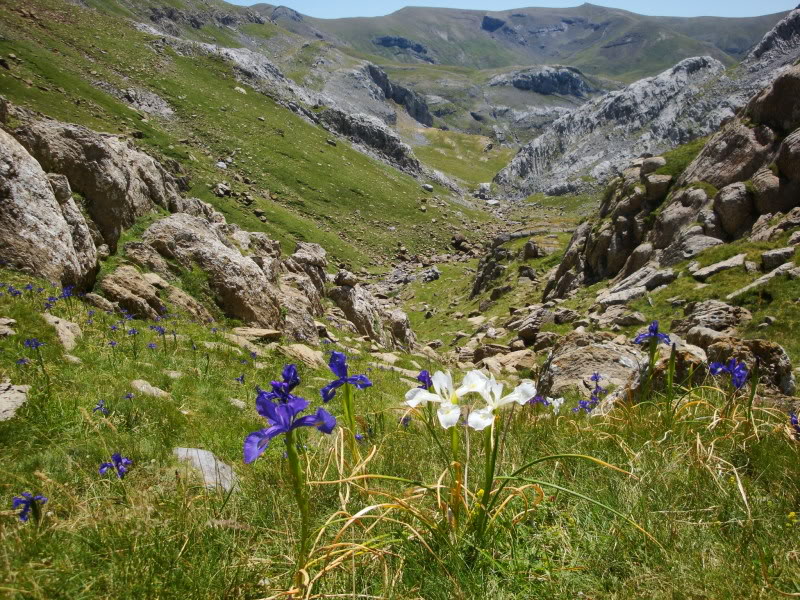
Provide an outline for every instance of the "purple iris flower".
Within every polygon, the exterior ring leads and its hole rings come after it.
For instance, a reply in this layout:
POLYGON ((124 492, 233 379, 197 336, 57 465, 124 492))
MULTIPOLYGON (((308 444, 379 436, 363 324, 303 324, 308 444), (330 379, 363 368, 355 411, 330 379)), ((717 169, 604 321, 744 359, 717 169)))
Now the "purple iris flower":
MULTIPOLYGON (((578 412, 583 409, 585 413, 590 413, 600 402, 600 395, 605 393, 607 391, 599 385, 602 379, 602 375, 598 372, 595 372, 589 379, 596 384, 588 400, 579 400, 577 407, 573 409, 573 412, 578 412)), ((657 330, 657 324, 656 326, 656 332, 657 330)))
POLYGON ((23 287, 27 291, 33 291, 34 287, 33 284, 29 283, 23 287))
POLYGON ((117 346, 119 344, 115 341, 113 340, 111 341, 110 341, 108 345, 113 348, 117 346))
POLYGON ((282 373, 282 377, 283 381, 271 381, 272 392, 267 392, 257 387, 258 395, 256 402, 257 406, 261 400, 267 401, 278 400, 284 403, 292 401, 298 397, 290 393, 300 384, 300 379, 295 364, 289 364, 284 366, 282 373))
POLYGON ((544 406, 549 406, 550 403, 542 396, 537 394, 537 395, 532 398, 527 403, 533 405, 537 404, 541 404, 544 406))
POLYGON ((351 384, 360 389, 364 389, 372 386, 371 381, 364 375, 348 376, 347 356, 344 353, 333 351, 329 363, 329 367, 333 374, 338 378, 327 385, 321 390, 322 400, 327 403, 334 397, 338 388, 346 384, 351 384))
POLYGON ((257 397, 256 404, 257 411, 266 419, 270 426, 264 429, 250 433, 245 439, 243 447, 243 457, 246 464, 252 463, 267 449, 271 440, 282 434, 286 434, 300 427, 315 427, 323 433, 330 434, 336 425, 336 418, 322 408, 318 408, 317 413, 300 417, 298 415, 308 407, 308 401, 301 397, 290 395, 287 402, 282 401, 274 402, 270 396, 275 394, 261 391, 257 397))
POLYGON ((111 457, 111 462, 105 462, 100 465, 99 474, 103 475, 110 469, 115 469, 118 478, 122 479, 128 471, 127 467, 131 465, 132 461, 126 457, 122 457, 120 453, 114 453, 111 457))
POLYGON ((796 412, 793 411, 789 413, 790 423, 793 429, 794 429, 794 433, 795 439, 800 440, 800 421, 796 412))
POLYGON ((403 416, 400 420, 400 424, 406 429, 409 425, 412 419, 410 416, 403 416))
POLYGON ((639 334, 634 338, 633 343, 638 344, 643 344, 652 341, 657 344, 662 343, 669 345, 671 342, 669 335, 663 333, 659 333, 659 321, 653 321, 648 328, 647 332, 639 334))
POLYGON ((244 384, 245 379, 245 375, 243 374, 239 375, 241 376, 235 378, 235 381, 241 384, 244 384))
POLYGON ((258 358, 258 356, 257 352, 253 351, 251 351, 250 354, 251 359, 254 360, 258 358))
POLYGON ((125 396, 124 394, 124 398, 129 400, 134 398, 134 394, 132 392, 128 392, 125 396))
POLYGON ((36 338, 29 338, 31 339, 26 339, 24 342, 24 346, 33 349, 37 349, 44 345, 44 343, 40 341, 36 338))
POLYGON ((29 364, 30 360, 28 358, 24 357, 16 360, 16 364, 20 366, 24 366, 28 364, 29 364))
POLYGON ((136 328, 132 328, 127 332, 129 336, 133 336, 138 335, 139 331, 136 328))
POLYGON ((105 404, 105 400, 104 399, 100 399, 92 410, 93 414, 95 412, 100 412, 104 415, 108 415, 109 411, 105 404))
POLYGON ((36 511, 37 507, 35 503, 44 504, 48 501, 48 498, 41 495, 37 495, 35 496, 29 492, 23 492, 21 497, 14 497, 12 503, 12 508, 15 509, 21 508, 19 515, 19 520, 23 522, 28 521, 31 510, 36 511))
POLYGON ((738 390, 744 386, 749 376, 749 372, 744 362, 739 362, 736 358, 731 358, 727 364, 719 362, 711 362, 709 369, 712 375, 718 375, 722 373, 726 373, 730 374, 733 386, 738 390))
POLYGON ((166 334, 166 330, 161 326, 157 326, 150 325, 150 329, 154 331, 160 335, 163 336, 166 334))
POLYGON ((152 343, 148 343, 147 347, 152 350, 154 350, 158 347, 157 346, 156 344, 151 342, 152 343))
POLYGON ((426 370, 422 370, 416 378, 421 384, 418 388, 429 390, 433 385, 432 379, 430 373, 426 370))

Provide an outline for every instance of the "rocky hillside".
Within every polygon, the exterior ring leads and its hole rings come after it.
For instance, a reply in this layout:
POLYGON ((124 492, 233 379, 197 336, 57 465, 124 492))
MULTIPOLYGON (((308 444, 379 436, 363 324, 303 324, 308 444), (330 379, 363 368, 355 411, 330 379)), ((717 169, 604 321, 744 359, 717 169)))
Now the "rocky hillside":
POLYGON ((538 192, 561 194, 575 191, 586 185, 587 179, 603 181, 633 158, 644 153, 660 153, 679 144, 712 133, 746 103, 747 99, 800 57, 800 10, 795 10, 786 17, 749 53, 735 70, 727 71, 722 63, 710 56, 687 59, 656 77, 640 80, 622 90, 609 93, 586 103, 547 126, 542 134, 520 150, 509 166, 498 174, 496 181, 518 196, 538 192))
POLYGON ((749 19, 685 19, 648 17, 625 11, 584 4, 574 8, 555 9, 541 8, 522 8, 504 11, 485 11, 408 7, 383 17, 325 20, 281 12, 274 18, 275 8, 256 5, 253 9, 292 30, 322 32, 361 51, 404 62, 420 62, 483 68, 503 67, 515 65, 568 64, 586 69, 590 73, 632 79, 655 73, 687 57, 709 54, 727 63, 742 58, 785 13, 749 19))

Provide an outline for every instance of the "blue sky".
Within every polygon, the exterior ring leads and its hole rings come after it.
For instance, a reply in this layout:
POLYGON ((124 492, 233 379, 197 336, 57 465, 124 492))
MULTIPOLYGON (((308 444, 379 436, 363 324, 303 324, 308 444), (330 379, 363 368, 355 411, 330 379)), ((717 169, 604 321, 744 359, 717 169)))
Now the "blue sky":
MULTIPOLYGON (((532 6, 565 7, 580 5, 581 0, 542 0, 538 2, 534 0, 441 0, 430 2, 423 0, 411 0, 407 2, 400 0, 266 0, 269 4, 285 5, 307 15, 322 18, 330 18, 364 16, 376 16, 388 14, 408 5, 419 6, 432 6, 482 10, 502 10, 532 6)), ((788 1, 784 0, 672 0, 668 2, 649 0, 611 0, 605 1, 595 0, 595 4, 625 9, 642 14, 668 16, 717 16, 736 17, 761 15, 788 10, 796 7, 799 0, 788 1)), ((252 0, 227 0, 236 4, 247 5, 256 3, 252 0)))

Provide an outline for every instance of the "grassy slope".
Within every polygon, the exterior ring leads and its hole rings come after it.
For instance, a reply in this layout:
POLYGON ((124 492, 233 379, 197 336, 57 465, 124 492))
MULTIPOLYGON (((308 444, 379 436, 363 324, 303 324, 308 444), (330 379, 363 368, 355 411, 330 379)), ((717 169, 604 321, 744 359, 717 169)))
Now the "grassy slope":
POLYGON ((50 28, 24 18, 1 3, 3 39, 0 43, 0 54, 15 53, 22 61, 10 72, 0 72, 3 93, 12 101, 39 110, 52 117, 106 131, 143 132, 142 147, 157 156, 177 159, 190 170, 194 186, 190 193, 214 204, 229 220, 253 231, 264 231, 280 240, 287 251, 292 251, 294 238, 322 243, 336 259, 364 265, 395 246, 398 235, 412 252, 444 246, 450 237, 440 224, 460 218, 457 212, 479 219, 485 218, 464 208, 449 212, 433 207, 425 216, 416 209, 420 194, 418 182, 339 143, 335 148, 326 144, 329 133, 306 123, 265 96, 251 91, 243 96, 232 89, 238 85, 228 65, 215 59, 178 56, 168 49, 156 53, 149 45, 153 37, 137 32, 118 19, 53 0, 35 0, 35 9, 59 26, 50 28), (89 83, 98 78, 121 87, 139 85, 157 92, 176 109, 176 117, 170 121, 144 120, 132 110, 89 83), (235 191, 251 193, 256 199, 249 209, 230 199, 216 199, 208 186, 222 180, 230 181, 235 191), (237 150, 234 171, 257 182, 252 185, 236 183, 230 171, 220 172, 213 164, 237 150), (254 207, 264 209, 269 220, 264 225, 251 214, 254 207), (433 217, 440 225, 427 227, 433 217))
MULTIPOLYGON (((221 334, 176 317, 160 323, 181 337, 162 340, 143 321, 126 323, 140 330, 138 358, 133 357, 131 337, 109 331, 114 318, 100 313, 90 317, 81 302, 59 303, 54 312, 79 322, 85 332, 73 354, 84 360, 83 367, 65 362, 53 333, 38 315, 45 292, 0 297, 0 315, 16 318, 18 335, 0 340, 0 375, 31 386, 30 399, 13 420, 0 424, 0 494, 6 501, 26 490, 49 497, 42 524, 16 522, 16 511, 0 511, 0 555, 4 598, 239 598, 269 597, 287 585, 298 525, 279 439, 254 466, 242 465, 240 451, 244 436, 265 424, 253 409, 253 387, 277 376, 283 359, 264 348, 259 354, 260 370, 246 357, 225 346, 207 352, 202 341, 222 342, 221 334), (203 489, 193 477, 187 477, 170 452, 174 446, 203 447, 234 467, 242 488, 231 496, 203 489), (115 451, 134 461, 124 480, 98 475, 96 468, 115 451), (169 391, 170 398, 124 397, 137 377, 169 391), (43 340, 42 357, 52 385, 49 393, 32 353, 21 342, 31 336, 43 340), (103 398, 112 412, 107 418, 91 410, 103 398), (249 406, 241 412, 227 398, 244 399, 249 406), (179 380, 167 377, 165 368, 185 373, 179 380), (21 356, 34 358, 32 365, 15 366, 21 356), (107 345, 112 336, 121 342, 115 351, 107 345), (233 381, 244 373, 245 386, 233 381)), ((515 411, 498 466, 503 474, 536 457, 562 452, 589 454, 633 472, 633 477, 570 459, 544 463, 528 472, 529 477, 547 480, 590 496, 635 519, 664 546, 660 549, 618 516, 550 487, 539 500, 529 487, 527 505, 518 497, 490 530, 492 560, 464 563, 466 555, 425 536, 438 561, 400 525, 385 522, 370 531, 355 527, 342 541, 372 544, 383 539, 391 553, 360 557, 332 570, 315 588, 316 593, 439 600, 536 597, 671 598, 771 597, 760 565, 764 565, 770 583, 787 592, 797 592, 800 567, 795 557, 797 520, 793 515, 800 499, 796 470, 799 445, 788 437, 785 416, 756 410, 759 439, 731 428, 741 416, 709 426, 710 408, 699 402, 670 421, 659 406, 646 403, 606 419, 572 413, 570 403, 556 421, 528 408, 515 411)), ((372 432, 364 447, 378 446, 368 471, 434 482, 445 467, 416 416, 407 430, 398 425, 402 396, 409 386, 393 373, 368 367, 371 361, 356 341, 341 335, 341 345, 350 355, 351 373, 367 372, 375 385, 355 396, 361 427, 372 432)), ((311 478, 324 481, 339 478, 330 460, 333 440, 311 431, 302 435, 311 478)), ((314 528, 320 528, 340 504, 336 485, 314 486, 311 497, 314 528)), ((331 378, 327 371, 301 367, 302 394, 318 405, 317 389, 331 378)), ((471 434, 471 478, 482 468, 481 434, 471 434)), ((353 491, 346 505, 350 514, 375 502, 375 497, 353 491)), ((0 270, 0 280, 20 288, 31 279, 0 270)), ((404 486, 375 481, 369 488, 402 495, 404 486)), ((438 513, 433 502, 407 499, 434 519, 438 513)), ((705 390, 703 400, 721 406, 725 398, 705 390)), ((321 534, 324 543, 333 541, 336 525, 321 534)), ((310 574, 331 562, 322 555, 310 574)), ((341 416, 338 397, 327 407, 341 416)))

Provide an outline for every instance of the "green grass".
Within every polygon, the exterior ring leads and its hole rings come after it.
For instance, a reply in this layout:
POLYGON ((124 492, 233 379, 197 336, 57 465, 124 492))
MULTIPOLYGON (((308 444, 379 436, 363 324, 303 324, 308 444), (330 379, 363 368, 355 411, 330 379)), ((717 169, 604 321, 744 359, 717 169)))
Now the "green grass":
POLYGON ((491 182, 495 175, 508 164, 513 155, 513 149, 497 146, 485 153, 484 150, 490 142, 489 138, 438 129, 429 128, 422 131, 429 144, 415 147, 414 151, 421 161, 432 167, 475 187, 480 183, 491 182))
MULTIPOLYGON (((100 313, 90 318, 84 304, 59 302, 55 313, 81 323, 84 333, 73 353, 84 361, 80 366, 65 361, 53 332, 38 315, 42 294, 26 292, 21 298, 0 297, 0 315, 16 318, 17 335, 0 339, 0 375, 31 386, 30 398, 14 419, 0 424, 0 493, 9 503, 0 514, 0 559, 4 565, 3 596, 10 598, 265 598, 286 589, 292 572, 298 524, 280 439, 253 465, 241 464, 241 442, 248 433, 265 425, 253 408, 254 388, 276 377, 284 360, 266 347, 259 353, 258 366, 226 345, 207 351, 203 341, 225 342, 220 333, 177 317, 161 323, 180 337, 162 339, 140 320, 127 323, 140 331, 138 360, 132 356, 129 337, 109 331, 116 318, 100 313), (235 468, 241 488, 231 496, 205 488, 171 456, 174 446, 204 447, 235 468), (24 490, 48 496, 41 522, 19 523, 9 501, 24 490), (44 340, 43 360, 52 385, 49 392, 36 363, 17 367, 15 359, 32 353, 21 344, 29 336, 44 340), (134 461, 125 479, 99 475, 96 468, 116 451, 134 461), (169 398, 123 397, 138 377, 169 392, 169 398), (103 398, 112 412, 107 418, 91 410, 103 398), (249 406, 241 412, 227 398, 243 399, 249 406), (182 371, 183 377, 171 380, 164 370, 182 371), (121 342, 114 352, 107 344, 112 335, 121 342), (149 340, 158 343, 156 351, 145 349, 149 340), (244 373, 245 386, 233 380, 244 373)), ((797 593, 800 566, 794 556, 800 488, 795 474, 800 446, 790 438, 782 413, 756 409, 757 438, 746 431, 741 411, 712 422, 711 413, 726 401, 719 392, 695 390, 677 416, 670 419, 659 400, 618 410, 606 419, 571 412, 572 399, 556 420, 541 409, 522 408, 510 413, 497 473, 506 473, 537 457, 562 453, 590 455, 633 473, 629 476, 585 461, 561 459, 530 468, 526 477, 552 482, 603 503, 638 523, 656 539, 661 548, 623 519, 596 505, 554 488, 529 486, 493 522, 484 555, 470 556, 468 538, 455 546, 403 512, 392 508, 380 522, 365 517, 339 541, 375 548, 370 554, 356 554, 315 582, 313 593, 435 599, 499 597, 604 598, 756 597, 771 585, 787 593, 797 593)), ((374 386, 355 395, 359 426, 370 433, 361 452, 375 450, 366 472, 434 483, 446 466, 417 416, 407 429, 398 424, 407 385, 396 373, 368 368, 370 359, 348 335, 337 331, 350 356, 350 373, 367 372, 374 386)), ((323 544, 331 544, 341 523, 324 524, 337 509, 349 515, 394 495, 446 528, 433 499, 399 483, 374 480, 367 487, 330 483, 341 477, 330 461, 334 439, 311 431, 302 438, 310 479, 329 484, 311 486, 313 526, 323 544)), ((332 378, 326 370, 300 367, 302 394, 318 405, 317 388, 332 378)), ((483 462, 482 435, 472 432, 469 446, 470 488, 474 490, 483 462)), ((313 578, 335 557, 321 552, 309 572, 313 578)), ((0 270, 1 281, 21 287, 31 279, 0 270)), ((338 396, 326 407, 341 417, 338 396)))
POLYGON ((704 147, 708 138, 699 138, 688 143, 677 147, 663 154, 667 164, 656 171, 656 174, 677 177, 682 173, 697 156, 704 147))

